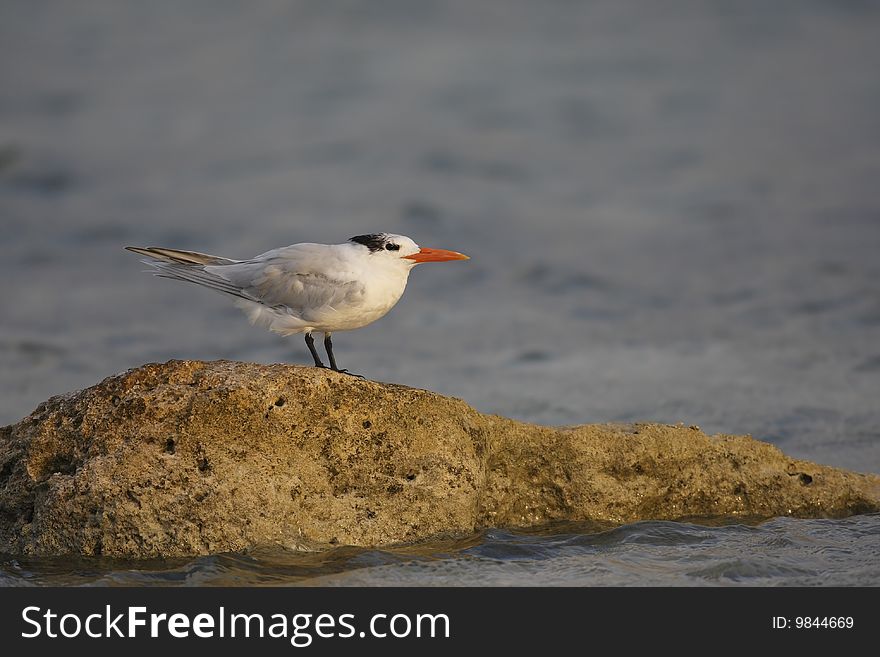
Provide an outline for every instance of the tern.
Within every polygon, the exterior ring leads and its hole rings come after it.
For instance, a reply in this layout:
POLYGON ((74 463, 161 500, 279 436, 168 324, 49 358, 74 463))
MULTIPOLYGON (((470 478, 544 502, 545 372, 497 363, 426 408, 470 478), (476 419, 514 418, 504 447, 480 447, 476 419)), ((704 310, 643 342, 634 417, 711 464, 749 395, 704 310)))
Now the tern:
POLYGON ((300 243, 272 250, 246 260, 236 260, 197 252, 157 247, 124 247, 130 251, 150 258, 142 261, 152 267, 156 276, 194 283, 235 297, 235 305, 245 312, 252 323, 284 336, 302 333, 316 367, 325 368, 315 347, 312 332, 322 332, 331 370, 348 374, 347 370, 339 369, 333 352, 332 333, 364 327, 386 315, 402 296, 412 267, 425 262, 437 262, 470 259, 466 255, 450 250, 422 248, 408 237, 389 233, 376 233, 356 236, 341 244, 300 243))

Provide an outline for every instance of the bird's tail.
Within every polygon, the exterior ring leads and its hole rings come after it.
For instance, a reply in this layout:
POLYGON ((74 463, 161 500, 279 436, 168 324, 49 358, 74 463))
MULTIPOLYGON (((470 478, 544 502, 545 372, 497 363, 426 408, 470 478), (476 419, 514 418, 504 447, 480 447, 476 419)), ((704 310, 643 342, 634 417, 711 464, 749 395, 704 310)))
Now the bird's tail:
POLYGON ((215 271, 226 265, 235 265, 237 261, 217 256, 189 251, 152 247, 124 247, 129 251, 152 258, 143 262, 156 270, 156 276, 189 282, 253 302, 260 301, 221 275, 215 271))
POLYGON ((158 261, 173 262, 188 265, 222 265, 233 264, 237 261, 222 257, 191 251, 154 247, 138 247, 126 246, 125 249, 138 254, 146 256, 158 261))

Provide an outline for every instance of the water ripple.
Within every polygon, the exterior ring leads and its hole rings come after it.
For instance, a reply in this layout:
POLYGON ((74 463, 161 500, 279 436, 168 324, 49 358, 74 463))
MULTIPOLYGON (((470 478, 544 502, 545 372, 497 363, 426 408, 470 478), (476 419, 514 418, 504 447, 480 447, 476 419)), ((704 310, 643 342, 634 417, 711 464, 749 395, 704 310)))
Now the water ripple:
POLYGON ((102 558, 47 559, 5 556, 0 562, 0 586, 68 585, 101 586, 277 586, 300 585, 340 586, 355 585, 444 586, 478 585, 563 586, 677 585, 688 586, 746 585, 820 585, 851 586, 880 585, 880 513, 839 520, 803 520, 779 518, 755 524, 648 521, 613 527, 599 523, 557 523, 523 530, 491 529, 470 535, 384 549, 369 549, 345 546, 325 551, 303 552, 272 548, 188 559, 131 561, 102 558))

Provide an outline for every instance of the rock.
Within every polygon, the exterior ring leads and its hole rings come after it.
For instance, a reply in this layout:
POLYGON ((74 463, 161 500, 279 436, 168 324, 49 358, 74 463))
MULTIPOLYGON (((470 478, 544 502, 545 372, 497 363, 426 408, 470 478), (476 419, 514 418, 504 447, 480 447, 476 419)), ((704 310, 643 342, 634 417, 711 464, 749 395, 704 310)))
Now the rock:
POLYGON ((479 413, 460 400, 402 386, 365 381, 318 368, 229 362, 172 361, 144 366, 107 379, 89 389, 51 398, 20 423, 0 429, 0 552, 39 555, 77 554, 145 558, 239 551, 266 544, 310 548, 341 544, 368 546, 413 541, 444 533, 467 533, 484 526, 525 526, 556 520, 599 520, 615 522, 704 516, 763 517, 777 516, 836 517, 880 509, 880 479, 788 458, 776 448, 745 436, 706 436, 696 428, 652 424, 543 427, 479 413))

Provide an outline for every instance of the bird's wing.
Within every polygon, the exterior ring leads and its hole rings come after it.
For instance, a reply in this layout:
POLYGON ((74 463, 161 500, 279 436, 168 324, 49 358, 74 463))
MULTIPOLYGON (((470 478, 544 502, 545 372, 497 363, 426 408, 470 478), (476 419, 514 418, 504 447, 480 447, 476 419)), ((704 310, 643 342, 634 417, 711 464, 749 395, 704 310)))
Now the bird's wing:
POLYGON ((299 244, 267 252, 250 260, 238 261, 196 252, 152 247, 125 247, 130 251, 150 257, 145 262, 157 270, 157 276, 190 282, 252 302, 263 305, 288 315, 292 315, 306 322, 322 323, 336 317, 339 309, 358 302, 365 294, 364 284, 352 273, 350 264, 340 252, 332 246, 312 244, 299 244))
MULTIPOLYGON (((301 244, 269 252, 253 259, 228 265, 208 266, 203 268, 206 275, 218 277, 240 292, 239 296, 256 301, 270 307, 281 309, 306 321, 320 322, 334 315, 342 307, 357 303, 365 294, 365 284, 356 278, 350 268, 335 250, 324 245, 301 244)), ((208 285, 218 290, 220 286, 208 285)))

